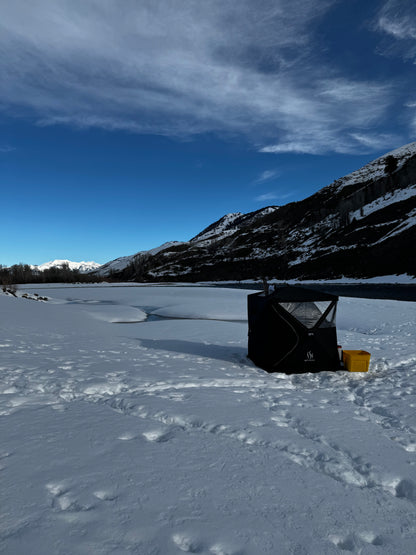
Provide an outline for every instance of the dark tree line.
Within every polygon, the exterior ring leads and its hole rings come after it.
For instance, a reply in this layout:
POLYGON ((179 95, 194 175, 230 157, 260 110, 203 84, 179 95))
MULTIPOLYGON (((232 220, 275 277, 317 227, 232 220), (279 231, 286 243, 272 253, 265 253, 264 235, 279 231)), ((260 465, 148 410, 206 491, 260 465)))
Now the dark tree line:
POLYGON ((97 276, 93 276, 89 274, 84 274, 77 270, 70 269, 68 264, 65 264, 61 267, 54 267, 41 271, 32 268, 27 264, 17 264, 10 267, 0 266, 0 282, 4 287, 12 284, 35 283, 54 283, 61 282, 65 283, 80 282, 93 282, 98 281, 97 276))

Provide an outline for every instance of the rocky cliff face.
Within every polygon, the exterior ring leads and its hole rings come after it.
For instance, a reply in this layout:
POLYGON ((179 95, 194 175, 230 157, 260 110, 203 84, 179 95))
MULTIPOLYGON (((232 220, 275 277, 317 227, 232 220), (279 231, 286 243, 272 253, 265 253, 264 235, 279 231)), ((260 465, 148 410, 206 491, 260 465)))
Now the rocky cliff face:
POLYGON ((226 215, 188 242, 170 244, 155 253, 141 253, 131 258, 130 264, 118 273, 122 279, 194 281, 201 280, 237 280, 263 277, 283 279, 298 278, 370 277, 380 275, 404 273, 416 275, 416 263, 413 250, 416 239, 416 143, 411 143, 384 156, 324 188, 306 199, 280 207, 269 207, 245 215, 240 213, 226 215))

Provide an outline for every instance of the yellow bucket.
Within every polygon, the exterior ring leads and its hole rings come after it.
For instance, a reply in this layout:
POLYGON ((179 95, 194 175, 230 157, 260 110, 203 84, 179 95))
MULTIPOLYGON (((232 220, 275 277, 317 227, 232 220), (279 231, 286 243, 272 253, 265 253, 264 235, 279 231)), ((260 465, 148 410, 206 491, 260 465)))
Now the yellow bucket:
POLYGON ((351 372, 364 372, 368 371, 370 359, 370 353, 362 350, 343 350, 343 359, 344 365, 347 370, 351 372))

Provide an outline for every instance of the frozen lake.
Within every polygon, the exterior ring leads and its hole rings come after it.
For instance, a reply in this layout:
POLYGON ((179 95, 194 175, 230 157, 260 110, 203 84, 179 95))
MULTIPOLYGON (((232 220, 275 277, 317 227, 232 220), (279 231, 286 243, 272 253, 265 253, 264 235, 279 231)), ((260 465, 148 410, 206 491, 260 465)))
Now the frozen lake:
POLYGON ((0 348, 0 494, 1 498, 0 551, 10 555, 79 554, 176 554, 185 552, 222 555, 374 553, 414 555, 416 542, 416 304, 402 301, 342 298, 339 303, 337 323, 339 341, 346 349, 365 349, 372 353, 369 373, 359 374, 345 372, 295 375, 267 374, 247 360, 246 296, 252 291, 201 287, 131 287, 55 286, 48 288, 23 286, 17 298, 0 294, 1 325, 0 348), (48 296, 47 302, 21 298, 23 292, 48 296))

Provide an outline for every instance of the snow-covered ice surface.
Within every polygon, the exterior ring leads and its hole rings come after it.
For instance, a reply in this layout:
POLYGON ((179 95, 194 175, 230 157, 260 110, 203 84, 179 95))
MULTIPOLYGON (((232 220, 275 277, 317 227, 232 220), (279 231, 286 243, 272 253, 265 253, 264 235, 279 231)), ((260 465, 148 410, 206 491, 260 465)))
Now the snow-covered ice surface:
POLYGON ((210 555, 231 554, 415 554, 416 541, 416 304, 407 302, 351 299, 340 299, 338 314, 338 337, 344 348, 361 348, 372 352, 370 371, 364 375, 341 372, 289 376, 263 373, 247 359, 246 291, 198 287, 51 287, 46 291, 35 286, 26 290, 50 297, 46 302, 0 295, 1 323, 0 350, 0 552, 13 555, 76 554, 158 554, 201 553, 210 555))

